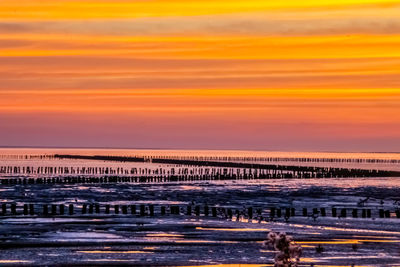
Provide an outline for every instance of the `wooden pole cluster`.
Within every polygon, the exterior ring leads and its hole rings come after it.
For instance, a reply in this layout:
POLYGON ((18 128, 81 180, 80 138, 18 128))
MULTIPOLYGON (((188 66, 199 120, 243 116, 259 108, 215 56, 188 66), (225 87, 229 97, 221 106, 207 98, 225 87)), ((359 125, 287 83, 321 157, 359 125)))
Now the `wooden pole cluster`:
POLYGON ((188 155, 184 156, 166 155, 142 155, 120 156, 102 156, 80 155, 38 154, 5 154, 0 155, 0 159, 7 160, 25 160, 58 159, 62 158, 81 159, 86 159, 109 160, 113 158, 119 161, 136 162, 150 162, 154 159, 174 159, 181 160, 204 161, 250 162, 288 162, 311 163, 350 163, 363 164, 361 163, 370 164, 400 164, 400 159, 386 158, 388 159, 383 158, 379 159, 375 158, 354 158, 346 157, 348 158, 325 157, 287 157, 277 156, 273 157, 263 156, 192 156, 188 155))
POLYGON ((265 219, 274 219, 283 218, 287 220, 291 217, 301 216, 314 219, 327 217, 340 218, 360 218, 364 219, 373 218, 375 214, 377 218, 400 218, 400 210, 396 209, 393 213, 389 210, 381 209, 351 208, 345 207, 341 208, 335 207, 331 207, 329 215, 326 207, 316 208, 309 208, 305 207, 301 209, 301 213, 296 212, 296 208, 292 207, 272 207, 265 209, 258 207, 250 207, 239 209, 230 207, 191 205, 184 206, 176 205, 167 205, 141 204, 137 205, 133 204, 108 204, 90 203, 74 204, 70 203, 62 204, 41 204, 27 203, 19 206, 15 203, 1 203, 0 216, 15 216, 19 215, 28 216, 69 216, 74 215, 78 216, 83 215, 133 215, 144 216, 169 215, 204 216, 209 217, 231 219, 235 216, 237 220, 241 217, 243 218, 260 220, 265 219))
MULTIPOLYGON (((342 177, 400 177, 400 172, 393 171, 373 170, 369 170, 349 168, 316 167, 302 166, 277 165, 275 164, 262 164, 238 162, 217 161, 201 160, 176 159, 160 158, 154 157, 148 160, 153 163, 173 165, 182 165, 208 167, 217 167, 224 168, 227 170, 232 169, 268 170, 278 172, 277 176, 282 176, 282 178, 308 178, 319 178, 342 177)), ((134 157, 104 156, 88 156, 66 155, 54 155, 55 158, 80 159, 83 157, 86 159, 125 162, 137 162, 142 160, 142 158, 134 157)), ((143 162, 147 161, 144 157, 143 162)))
POLYGON ((154 159, 168 159, 179 160, 202 161, 216 161, 239 162, 288 162, 311 163, 337 163, 376 164, 396 164, 400 163, 400 159, 385 159, 363 158, 337 158, 315 157, 264 157, 260 156, 256 157, 234 156, 176 156, 159 155, 155 156, 146 156, 145 159, 150 162, 154 159))

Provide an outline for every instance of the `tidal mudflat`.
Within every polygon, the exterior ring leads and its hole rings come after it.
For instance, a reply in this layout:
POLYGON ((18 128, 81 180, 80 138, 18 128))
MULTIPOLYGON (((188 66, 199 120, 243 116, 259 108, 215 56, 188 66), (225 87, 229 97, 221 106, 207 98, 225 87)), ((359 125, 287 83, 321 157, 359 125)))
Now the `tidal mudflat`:
MULTIPOLYGON (((41 167, 72 167, 81 171, 86 166, 85 173, 78 176, 86 179, 107 176, 132 177, 140 175, 154 177, 148 180, 120 180, 103 182, 92 180, 82 183, 58 183, 53 179, 77 176, 77 173, 69 173, 37 171, 28 174, 15 171, 3 171, 1 179, 17 179, 15 183, 0 184, 1 204, 0 213, 1 265, 125 265, 194 266, 228 264, 248 264, 256 266, 273 266, 275 252, 262 244, 269 232, 287 232, 303 249, 301 266, 400 266, 400 216, 399 211, 400 181, 398 177, 318 178, 281 178, 218 180, 197 180, 167 181, 154 178, 166 175, 174 168, 194 177, 200 169, 209 169, 209 175, 226 172, 254 174, 254 170, 235 167, 232 171, 219 167, 176 165, 147 162, 119 162, 103 160, 63 159, 38 156, 56 154, 60 151, 3 151, 1 166, 37 169, 41 167), (111 168, 119 173, 86 173, 87 168, 111 168), (23 179, 51 179, 43 183, 23 183, 23 179), (138 173, 130 173, 135 168, 138 173)), ((397 155, 391 155, 387 161, 346 161, 346 167, 368 170, 385 169, 392 171, 398 168, 397 155)), ((131 151, 122 153, 113 151, 99 152, 86 151, 86 154, 98 155, 147 156, 151 152, 131 151)), ((340 165, 339 161, 318 160, 318 165, 328 168, 330 164, 340 165)), ((172 152, 155 151, 155 155, 174 156, 172 152)), ((236 152, 237 161, 248 162, 239 156, 250 152, 236 152)), ((296 160, 296 167, 303 161, 312 166, 312 161, 296 160)), ((363 155, 369 159, 382 155, 363 155)), ((320 156, 319 158, 331 159, 332 155, 320 156)), ((282 162, 294 163, 281 157, 282 162)), ((261 162, 261 157, 250 161, 261 162)), ((220 161, 232 161, 231 157, 220 161)), ((187 153, 188 159, 194 155, 187 153)), ((66 154, 72 151, 61 151, 66 154)))

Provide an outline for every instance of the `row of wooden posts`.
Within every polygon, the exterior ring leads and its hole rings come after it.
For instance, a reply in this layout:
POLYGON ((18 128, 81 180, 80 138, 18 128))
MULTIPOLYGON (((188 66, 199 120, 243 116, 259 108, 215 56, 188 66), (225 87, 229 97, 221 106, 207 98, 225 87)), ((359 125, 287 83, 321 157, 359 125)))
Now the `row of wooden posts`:
MULTIPOLYGON (((183 156, 171 155, 163 155, 132 155, 126 157, 137 159, 138 162, 145 162, 150 161, 154 158, 169 159, 192 160, 201 161, 217 161, 260 162, 313 162, 358 163, 375 163, 396 164, 400 163, 400 159, 388 158, 383 158, 379 159, 375 158, 349 158, 307 157, 299 157, 259 156, 205 156, 191 156, 187 155, 183 156)), ((50 159, 56 159, 60 157, 60 155, 46 154, 0 154, 0 159, 21 159, 25 160, 50 159)))
POLYGON ((83 172, 78 174, 74 172, 63 174, 53 173, 5 172, 0 172, 0 174, 6 174, 0 181, 3 184, 18 184, 51 183, 97 183, 106 182, 111 179, 118 178, 125 181, 146 180, 155 178, 159 180, 172 181, 201 180, 229 180, 252 179, 258 179, 301 178, 314 178, 367 177, 377 177, 383 175, 377 171, 366 171, 361 173, 341 172, 309 171, 295 171, 279 169, 268 169, 264 170, 256 169, 243 169, 223 168, 219 169, 213 168, 208 168, 202 171, 200 167, 192 169, 186 168, 175 170, 175 168, 167 169, 160 168, 155 170, 145 169, 141 171, 129 171, 121 168, 119 171, 113 170, 99 173, 83 172), (10 175, 15 177, 7 177, 6 175, 10 175))
POLYGON ((298 178, 302 179, 317 178, 335 178, 332 176, 327 176, 323 173, 297 172, 293 173, 281 171, 273 171, 275 172, 256 174, 250 173, 238 175, 236 174, 220 174, 222 173, 214 174, 192 175, 160 175, 156 176, 152 175, 136 176, 122 176, 118 175, 110 176, 71 176, 49 177, 42 177, 34 178, 30 177, 8 178, 0 178, 0 185, 12 185, 19 184, 23 185, 32 184, 96 184, 119 183, 136 183, 173 182, 196 181, 235 180, 275 179, 285 179, 298 178))
MULTIPOLYGON (((243 209, 229 208, 212 206, 186 205, 188 206, 170 205, 171 206, 139 205, 124 205, 116 204, 112 205, 108 204, 103 205, 90 203, 77 206, 73 204, 36 204, 30 203, 19 206, 15 203, 2 203, 0 213, 1 216, 13 215, 48 216, 90 214, 113 214, 149 216, 173 214, 171 215, 187 215, 221 217, 231 219, 235 216, 237 218, 241 216, 248 219, 277 218, 283 218, 287 219, 300 215, 296 213, 296 209, 292 207, 281 208, 271 207, 265 211, 261 208, 256 208, 250 207, 243 209)), ((374 210, 366 208, 361 209, 355 208, 342 208, 332 207, 330 213, 331 217, 346 218, 346 217, 359 218, 372 218, 374 210)), ((306 217, 311 217, 315 219, 318 217, 327 217, 327 208, 324 207, 320 208, 302 208, 301 212, 301 216, 306 217)), ((391 210, 379 209, 377 214, 379 218, 392 218, 391 210)), ((395 210, 395 217, 400 219, 400 210, 395 210)))

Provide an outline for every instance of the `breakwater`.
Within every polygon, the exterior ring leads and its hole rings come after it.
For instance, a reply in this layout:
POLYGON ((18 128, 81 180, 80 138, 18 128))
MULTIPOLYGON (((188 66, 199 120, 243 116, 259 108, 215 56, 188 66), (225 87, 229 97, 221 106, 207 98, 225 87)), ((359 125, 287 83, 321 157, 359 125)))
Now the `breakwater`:
POLYGON ((400 209, 367 208, 334 206, 332 207, 316 207, 310 204, 308 207, 278 206, 270 206, 267 204, 263 207, 258 206, 254 207, 250 206, 239 208, 229 206, 213 205, 167 205, 145 204, 121 204, 87 203, 78 203, 80 204, 68 203, 63 204, 57 203, 26 203, 22 204, 12 203, 2 203, 0 209, 0 219, 11 216, 40 216, 38 217, 54 216, 109 215, 161 216, 173 215, 190 216, 202 216, 235 220, 247 219, 248 220, 267 221, 280 219, 288 221, 292 217, 305 217, 312 220, 323 219, 329 217, 340 219, 349 218, 358 219, 388 219, 392 218, 400 219, 400 209))

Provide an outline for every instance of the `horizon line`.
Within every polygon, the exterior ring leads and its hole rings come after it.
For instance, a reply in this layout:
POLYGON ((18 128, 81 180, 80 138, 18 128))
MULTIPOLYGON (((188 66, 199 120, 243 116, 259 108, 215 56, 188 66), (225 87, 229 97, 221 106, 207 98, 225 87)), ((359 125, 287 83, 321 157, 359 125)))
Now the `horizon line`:
POLYGON ((145 147, 139 148, 141 147, 109 147, 93 146, 95 147, 88 146, 84 147, 76 146, 34 146, 36 145, 30 146, 8 146, 0 145, 0 149, 61 149, 94 149, 117 150, 180 150, 184 151, 184 150, 188 151, 192 150, 215 151, 243 151, 266 152, 291 152, 296 153, 294 152, 323 153, 365 153, 388 154, 400 154, 400 151, 396 151, 392 152, 388 151, 340 151, 318 150, 306 150, 302 151, 290 150, 279 150, 257 149, 250 149, 228 148, 221 149, 211 148, 163 148, 145 147))

